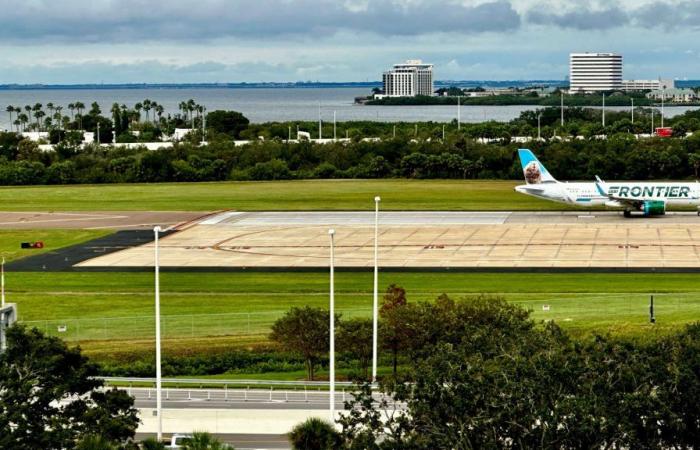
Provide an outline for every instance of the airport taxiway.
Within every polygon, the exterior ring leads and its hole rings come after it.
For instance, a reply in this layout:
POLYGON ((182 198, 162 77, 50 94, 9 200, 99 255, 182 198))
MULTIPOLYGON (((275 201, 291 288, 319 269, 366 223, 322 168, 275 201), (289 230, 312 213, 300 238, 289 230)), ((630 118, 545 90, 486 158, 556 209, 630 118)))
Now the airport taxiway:
MULTIPOLYGON (((695 212, 670 213, 665 216, 624 218, 620 212, 393 212, 380 212, 379 227, 379 258, 382 268, 609 268, 625 269, 646 268, 700 268, 700 219, 695 212)), ((372 267, 375 215, 371 212, 232 212, 215 214, 194 222, 161 240, 161 263, 162 267, 191 268, 319 268, 328 266, 329 243, 328 228, 335 228, 336 262, 337 267, 372 267)), ((152 243, 101 256, 76 264, 81 268, 107 268, 150 267, 153 263, 152 243)))

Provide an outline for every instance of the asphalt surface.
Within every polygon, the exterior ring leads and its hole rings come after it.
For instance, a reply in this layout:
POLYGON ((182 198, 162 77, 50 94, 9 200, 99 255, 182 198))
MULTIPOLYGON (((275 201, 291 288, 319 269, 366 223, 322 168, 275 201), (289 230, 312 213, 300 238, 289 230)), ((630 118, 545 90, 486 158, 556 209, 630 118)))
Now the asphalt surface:
POLYGON ((203 217, 206 213, 202 212, 170 211, 116 211, 114 212, 0 212, 0 229, 114 229, 118 230, 127 229, 152 229, 157 225, 164 227, 180 224, 185 224, 203 217))
MULTIPOLYGON (((83 261, 149 243, 154 240, 154 231, 150 230, 124 230, 99 238, 71 246, 33 256, 29 256, 6 264, 7 270, 16 271, 44 271, 49 272, 73 270, 73 265, 83 261)), ((160 234, 164 237, 174 232, 168 231, 160 234)))
MULTIPOLYGON (((299 390, 221 389, 162 389, 162 408, 179 409, 231 409, 284 410, 326 410, 329 406, 329 391, 306 390, 299 390)), ((139 408, 156 408, 156 390, 151 388, 122 388, 135 398, 135 406, 139 408)), ((343 409, 345 401, 350 401, 353 396, 338 389, 336 395, 336 404, 339 409, 343 409)), ((377 394, 374 394, 378 401, 381 397, 377 394)))

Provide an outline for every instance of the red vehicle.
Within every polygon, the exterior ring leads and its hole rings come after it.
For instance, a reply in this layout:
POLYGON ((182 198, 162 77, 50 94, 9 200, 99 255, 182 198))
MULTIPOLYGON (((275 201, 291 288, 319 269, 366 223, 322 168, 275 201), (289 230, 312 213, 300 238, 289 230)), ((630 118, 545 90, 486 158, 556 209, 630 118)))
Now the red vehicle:
POLYGON ((671 127, 657 127, 655 130, 655 135, 659 137, 671 137, 673 133, 673 131, 671 127))

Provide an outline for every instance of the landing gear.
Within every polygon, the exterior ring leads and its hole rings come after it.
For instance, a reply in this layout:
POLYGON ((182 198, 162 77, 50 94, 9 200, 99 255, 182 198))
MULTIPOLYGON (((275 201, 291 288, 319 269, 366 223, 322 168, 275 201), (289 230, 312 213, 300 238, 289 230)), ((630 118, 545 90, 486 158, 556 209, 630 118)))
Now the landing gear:
MULTIPOLYGON (((624 210, 624 217, 626 218, 630 218, 632 215, 630 210, 624 210)), ((699 210, 698 215, 700 215, 700 211, 699 210)))

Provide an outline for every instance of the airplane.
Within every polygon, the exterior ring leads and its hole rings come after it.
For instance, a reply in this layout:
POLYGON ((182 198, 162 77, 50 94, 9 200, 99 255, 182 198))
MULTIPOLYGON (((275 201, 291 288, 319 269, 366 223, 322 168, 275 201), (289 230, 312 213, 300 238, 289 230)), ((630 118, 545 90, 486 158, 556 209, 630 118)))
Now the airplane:
POLYGON ((517 192, 543 199, 583 207, 601 206, 624 209, 624 217, 631 217, 633 211, 641 212, 644 217, 665 215, 668 206, 696 206, 700 217, 700 182, 606 182, 596 176, 596 182, 558 182, 529 149, 517 149, 526 184, 514 187, 517 192))

